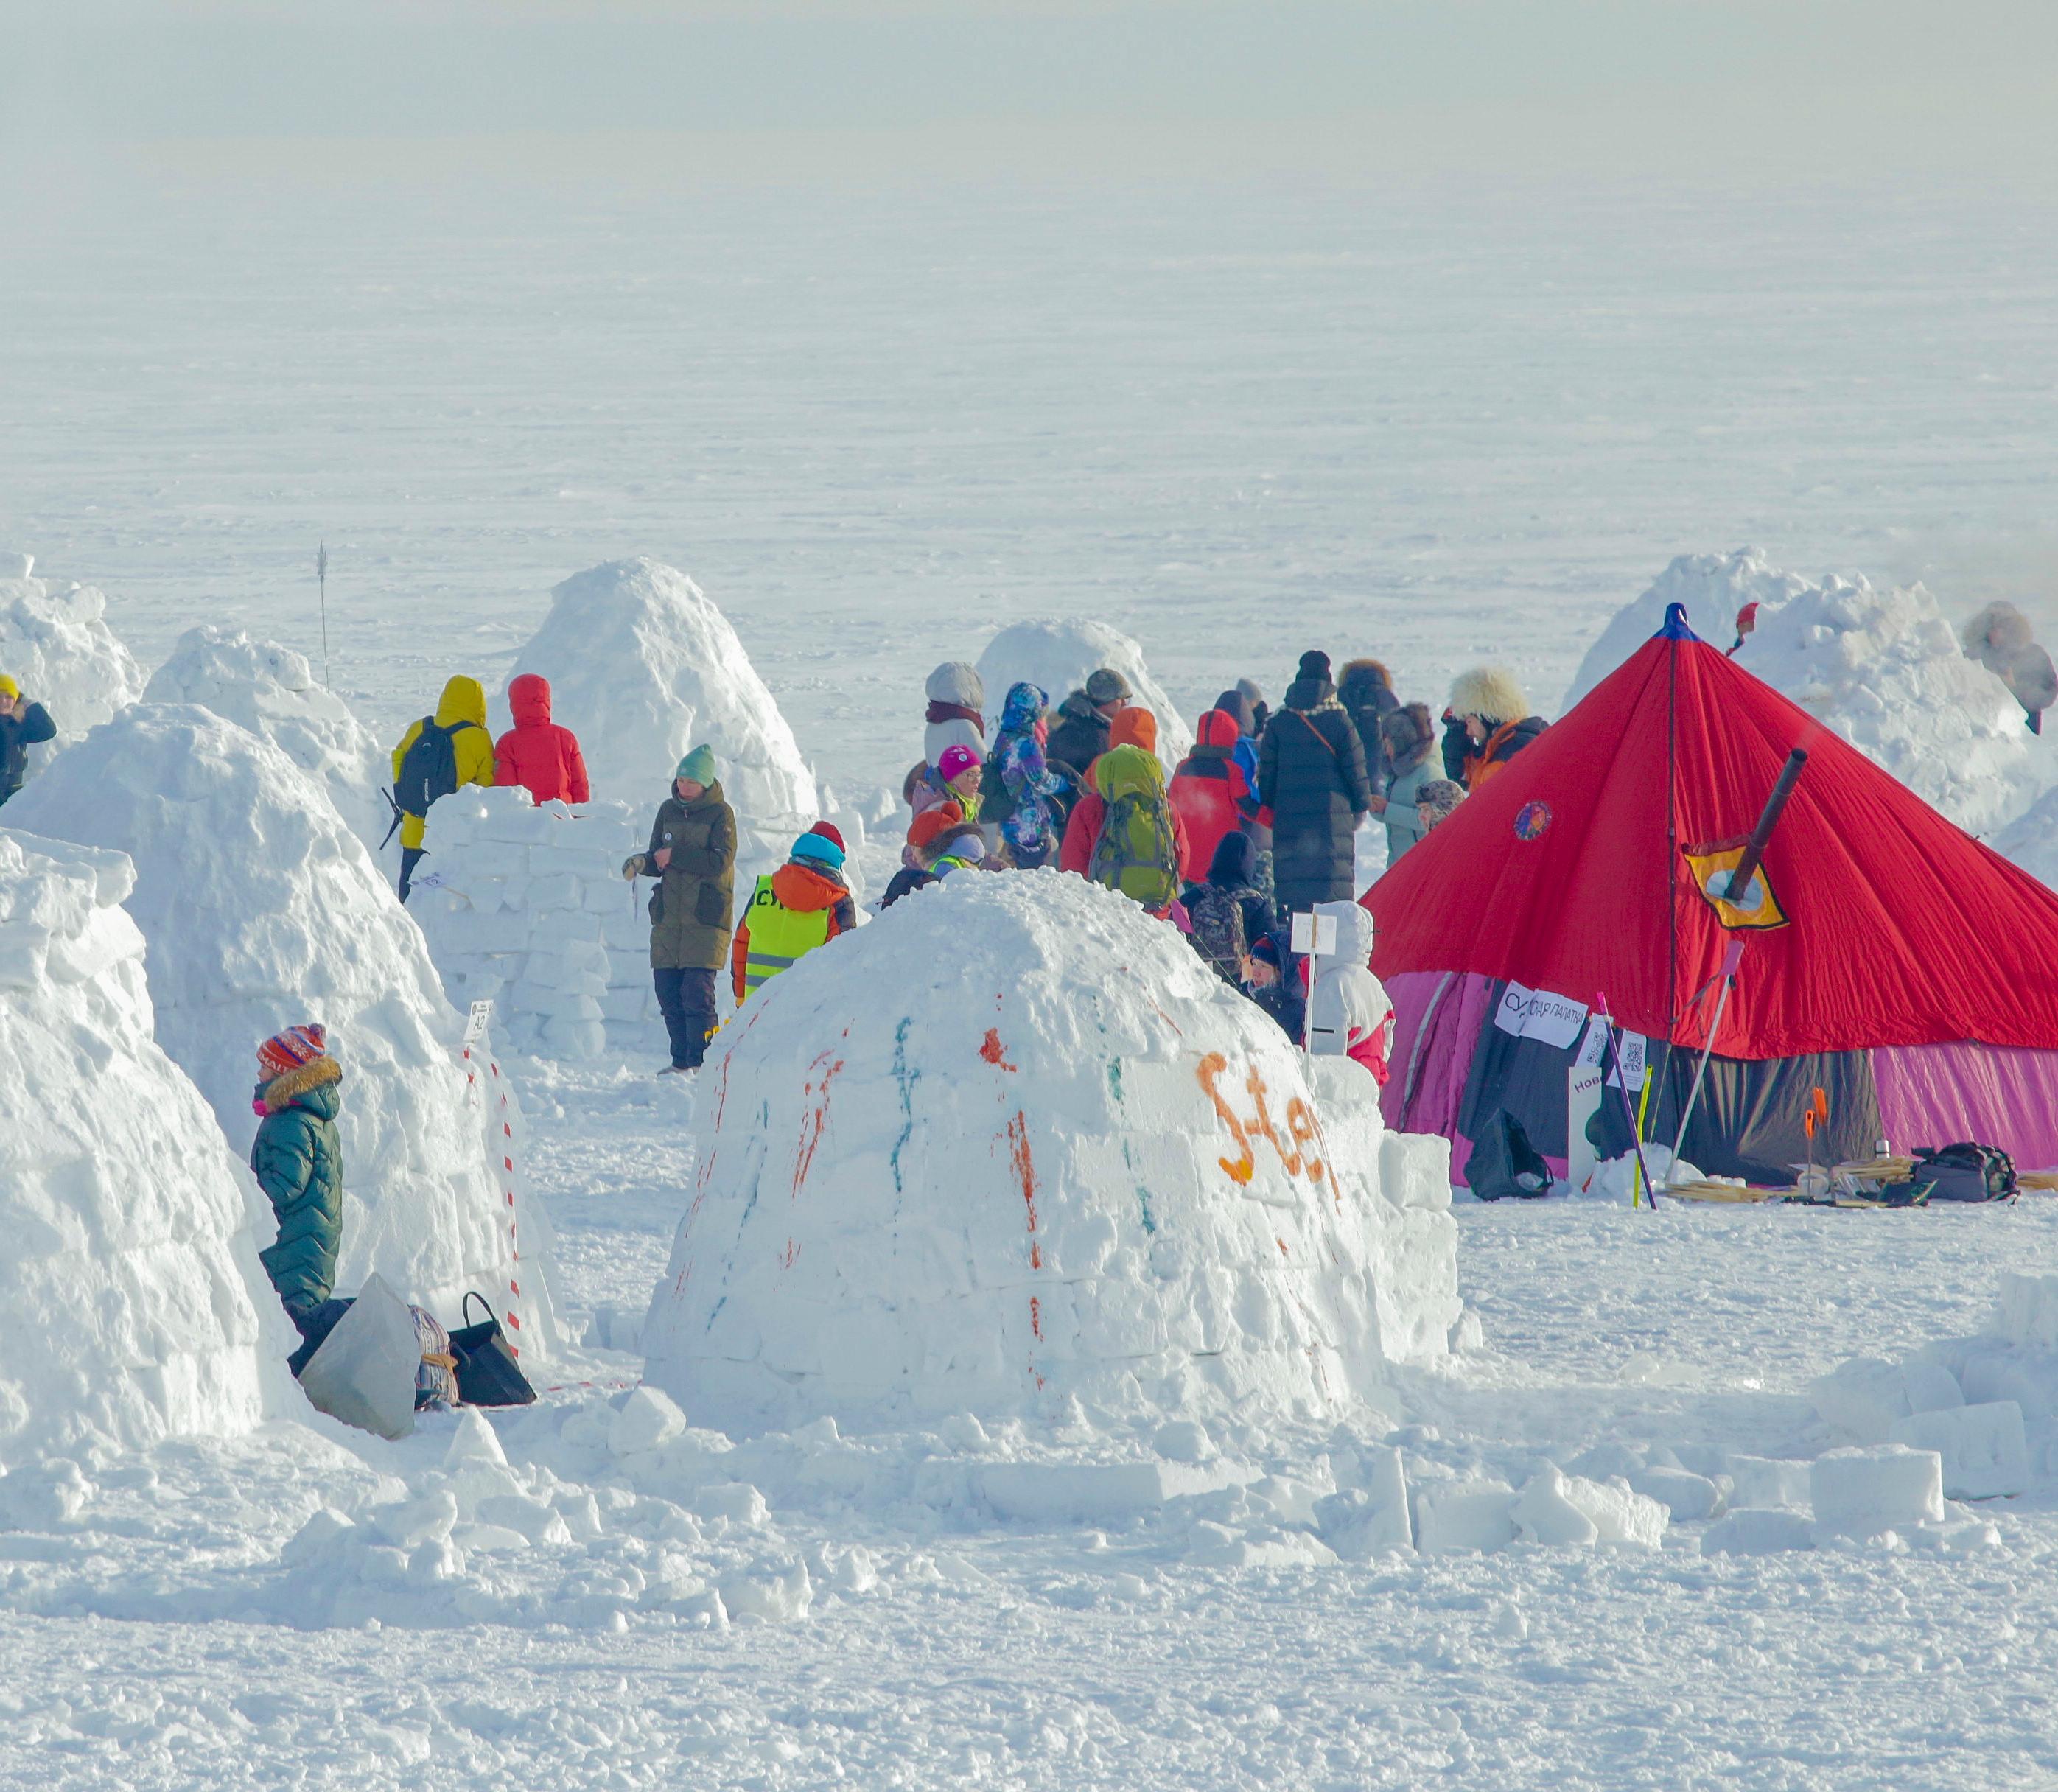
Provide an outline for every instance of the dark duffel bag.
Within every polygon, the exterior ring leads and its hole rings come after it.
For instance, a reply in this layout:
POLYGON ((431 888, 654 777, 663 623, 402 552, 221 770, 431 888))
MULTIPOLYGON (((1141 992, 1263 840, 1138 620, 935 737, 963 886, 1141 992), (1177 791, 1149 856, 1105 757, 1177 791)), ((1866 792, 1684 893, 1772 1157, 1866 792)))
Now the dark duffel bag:
POLYGON ((1548 1194, 1552 1181, 1548 1165, 1532 1144, 1520 1122, 1504 1109, 1496 1109, 1476 1139, 1464 1171, 1467 1181, 1476 1198, 1488 1202, 1505 1198, 1538 1198, 1548 1194))
POLYGON ((476 1299, 489 1316, 484 1322, 467 1324, 449 1333, 451 1353, 456 1358, 456 1380, 462 1403, 477 1406, 511 1406, 534 1403, 536 1393, 520 1369, 491 1305, 475 1292, 466 1294, 463 1312, 468 1322, 471 1303, 476 1299))
POLYGON ((1917 1150, 1909 1182, 1929 1202, 1949 1201, 1974 1202, 2013 1200, 2018 1190, 2016 1174, 2010 1155, 1998 1148, 1962 1142, 1933 1150, 1917 1150))

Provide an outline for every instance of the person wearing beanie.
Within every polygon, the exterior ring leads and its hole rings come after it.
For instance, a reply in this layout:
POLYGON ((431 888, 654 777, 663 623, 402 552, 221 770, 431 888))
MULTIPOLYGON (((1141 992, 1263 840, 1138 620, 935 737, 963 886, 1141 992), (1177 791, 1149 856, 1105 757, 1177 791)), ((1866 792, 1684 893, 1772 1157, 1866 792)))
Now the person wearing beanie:
POLYGON ((573 731, 552 721, 550 685, 540 674, 524 673, 511 680, 507 697, 514 725, 500 737, 495 747, 497 783, 502 786, 518 785, 527 789, 536 803, 558 801, 580 805, 590 801, 589 781, 579 745, 573 731))
POLYGON ((0 805, 19 791, 26 777, 28 748, 51 741, 56 737, 55 725, 44 705, 24 697, 13 677, 0 673, 0 805))
POLYGON ((447 680, 434 713, 411 723, 391 756, 394 781, 392 801, 402 849, 397 891, 403 904, 408 898, 415 868, 425 852, 426 820, 432 803, 466 785, 494 786, 497 776, 495 746, 487 729, 484 689, 478 679, 459 674, 447 680))
POLYGON ((678 761, 670 794, 658 809, 646 850, 624 861, 624 877, 650 876, 658 880, 649 904, 654 985, 668 1032, 671 1061, 665 1074, 697 1071, 717 1023, 715 979, 730 947, 737 835, 736 817, 722 794, 713 750, 703 743, 678 761))
POLYGON ((912 892, 938 881, 931 865, 947 841, 958 832, 965 819, 954 803, 945 803, 930 809, 917 816, 909 831, 902 864, 890 881, 879 905, 882 911, 912 892))
POLYGON ((1026 681, 1011 685, 1005 699, 993 749, 983 777, 981 820, 997 827, 1005 856, 1015 868, 1038 868, 1047 863, 1057 848, 1059 832, 1071 789, 1064 773, 1051 765, 1045 751, 1047 695, 1041 688, 1026 681))
POLYGON ((1169 789, 1169 800, 1183 824, 1187 843, 1181 873, 1186 884, 1197 884, 1203 880, 1220 842, 1227 833, 1239 830, 1240 816, 1238 798, 1243 787, 1242 773, 1234 753, 1239 737, 1235 717, 1226 712, 1213 709, 1198 718, 1196 747, 1175 769, 1169 789))
POLYGON ((845 854, 840 844, 820 832, 810 831, 796 839, 786 863, 770 875, 760 876, 735 932, 730 962, 734 995, 739 1008, 754 991, 814 950, 856 925, 854 904, 844 876, 845 854))
POLYGON ((1312 650, 1301 657, 1299 676, 1287 687, 1282 706, 1267 722, 1260 747, 1258 798, 1272 818, 1273 885, 1282 921, 1323 901, 1350 900, 1355 880, 1354 832, 1371 807, 1372 794, 1362 741, 1327 677, 1327 655, 1312 650))
POLYGON ((1448 712, 1462 728, 1466 745, 1461 779, 1468 792, 1476 792, 1547 726, 1542 718, 1528 713, 1526 699, 1515 673, 1502 666, 1485 666, 1471 669, 1454 681, 1448 712))
POLYGON ((961 821, 944 829, 940 838, 931 868, 939 880, 961 871, 998 868, 990 857, 982 831, 969 821, 961 821))
POLYGON ((840 830, 832 823, 825 820, 817 821, 807 831, 830 842, 840 853, 847 855, 848 849, 846 841, 840 830))
POLYGON ((1375 796, 1373 809, 1385 822, 1389 868, 1418 841, 1425 831, 1417 811, 1422 790, 1431 782, 1442 782, 1435 729, 1426 705, 1415 702, 1387 713, 1381 725, 1384 751, 1390 769, 1384 795, 1375 796))
POLYGON ((1416 811, 1422 834, 1425 835, 1451 817, 1464 800, 1465 793, 1462 785, 1452 781, 1436 778, 1424 784, 1416 796, 1416 811))
POLYGON ((1082 688, 1071 693, 1059 707, 1057 720, 1049 731, 1045 749, 1047 760, 1067 768, 1075 778, 1083 778, 1093 763, 1110 746, 1109 729, 1112 719, 1130 699, 1130 688, 1126 678, 1111 668, 1101 668, 1091 673, 1082 688))
POLYGON ((935 767, 942 779, 946 800, 955 803, 966 819, 979 820, 983 763, 979 755, 965 745, 955 744, 944 749, 935 767))
POLYGON ((256 1048, 260 1075, 252 1104, 260 1122, 251 1152, 250 1165, 278 1220, 278 1238, 258 1254, 287 1313, 304 1335, 332 1293, 341 1236, 343 1206, 343 1160, 337 1121, 341 1070, 328 1052, 324 1030, 319 1025, 304 1023, 267 1039, 256 1048))
POLYGON ((925 713, 924 763, 939 768, 944 752, 953 745, 964 746, 983 761, 987 752, 983 713, 985 697, 983 681, 975 666, 964 662, 944 662, 930 673, 924 686, 928 705, 925 713))

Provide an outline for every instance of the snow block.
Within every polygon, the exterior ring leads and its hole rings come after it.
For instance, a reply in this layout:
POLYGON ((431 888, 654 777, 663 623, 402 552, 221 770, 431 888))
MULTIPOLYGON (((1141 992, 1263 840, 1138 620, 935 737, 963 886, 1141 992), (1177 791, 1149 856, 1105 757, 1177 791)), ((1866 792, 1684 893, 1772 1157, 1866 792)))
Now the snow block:
POLYGON ((2046 1350, 2058 1350, 2058 1275, 2004 1272, 2000 1277, 1996 1327, 1999 1335, 2014 1345, 2046 1350))
POLYGON ((2021 1495, 2029 1490, 2030 1472, 2023 1413, 2016 1402, 2005 1401, 1921 1411, 1894 1426, 1891 1441, 1917 1451, 1937 1452, 1941 1461, 1942 1492, 1948 1498, 1974 1500, 2021 1495))
POLYGON ((1950 1370, 1934 1362, 1911 1362, 1903 1365, 1902 1373, 1906 1399, 1912 1414, 1962 1407, 1965 1403, 1964 1391, 1950 1370))
POLYGON ((1943 1514, 1942 1460, 1937 1451, 1889 1444, 1877 1448, 1834 1449, 1816 1460, 1810 1478, 1815 1523, 1826 1532, 1861 1537, 1925 1523, 1941 1523, 1943 1514))
POLYGON ((1417 1483, 1414 1492, 1414 1529, 1417 1549, 1425 1554, 1450 1551, 1494 1552, 1515 1541, 1516 1532, 1512 1511, 1515 1492, 1506 1483, 1491 1480, 1417 1483))
POLYGON ((656 1449, 684 1432, 686 1424, 685 1416, 670 1397, 654 1388, 640 1386, 634 1389, 609 1420, 608 1447, 618 1457, 656 1449))
POLYGON ((642 1333, 647 1379, 722 1429, 959 1413, 1043 1417, 1071 1397, 1137 1419, 1245 1417, 1244 1406, 1343 1417, 1378 1400, 1390 1361, 1440 1353, 1456 1309, 1455 1230, 1448 1214, 1398 1207, 1379 1182, 1378 1110, 1361 1074, 1353 1113, 1317 1097, 1298 1055, 1261 1012, 1211 978, 1178 933, 1084 880, 1038 872, 951 880, 809 956, 767 987, 718 1037, 695 1104, 696 1183, 642 1333))
POLYGON ((1853 1357, 1810 1385, 1809 1393, 1822 1420, 1834 1432, 1865 1445, 1886 1442, 1893 1424, 1910 1414, 1907 1384, 1899 1367, 1877 1357, 1853 1357))
POLYGON ((1750 1508, 1734 1509, 1702 1534, 1700 1548, 1702 1555, 1754 1556, 1814 1548, 1814 1525, 1806 1514, 1793 1511, 1750 1508))
POLYGON ((1601 1483, 1567 1475, 1554 1464, 1547 1464, 1525 1485, 1510 1513, 1524 1539, 1547 1544, 1586 1546, 1601 1541, 1647 1548, 1658 1547, 1668 1520, 1666 1508, 1655 1500, 1637 1494, 1621 1479, 1601 1483))
POLYGON ((1341 1560, 1360 1560, 1393 1550, 1407 1551, 1415 1547, 1407 1481, 1400 1451, 1382 1444, 1367 1448, 1360 1452, 1365 1470, 1365 1487, 1344 1490, 1317 1500, 1313 1508, 1315 1521, 1325 1542, 1341 1560))
POLYGON ((1732 1508, 1806 1509, 1811 1500, 1812 1464, 1807 1460, 1731 1455, 1726 1458, 1726 1468, 1733 1484, 1729 1501, 1732 1508))
POLYGON ((974 1482, 978 1496, 1000 1518, 1016 1522, 1121 1526, 1162 1507, 1174 1498, 1211 1492, 1250 1479, 1251 1470, 1218 1459, 1202 1464, 1146 1460, 1130 1463, 1015 1462, 983 1465, 975 1470, 974 1482))
POLYGON ((1682 1469, 1659 1467, 1646 1469, 1627 1478, 1633 1491, 1664 1506, 1673 1522, 1698 1522, 1714 1518, 1724 1504, 1722 1488, 1712 1479, 1682 1469))
POLYGON ((415 1427, 414 1397, 422 1350, 410 1306, 376 1273, 369 1277, 352 1305, 302 1370, 300 1385, 312 1405, 347 1424, 391 1440, 409 1435, 415 1427))

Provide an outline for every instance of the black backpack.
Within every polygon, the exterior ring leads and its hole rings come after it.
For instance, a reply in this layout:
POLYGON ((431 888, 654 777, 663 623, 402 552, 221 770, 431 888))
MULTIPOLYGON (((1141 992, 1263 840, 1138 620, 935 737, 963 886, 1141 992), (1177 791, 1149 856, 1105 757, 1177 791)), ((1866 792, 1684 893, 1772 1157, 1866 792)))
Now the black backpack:
POLYGON ((1496 1109, 1476 1140, 1464 1174, 1474 1196, 1484 1202, 1507 1198, 1538 1198, 1549 1194, 1552 1179, 1547 1163, 1533 1146, 1520 1121, 1504 1109, 1496 1109))
POLYGON ((459 785, 454 737, 459 730, 478 725, 463 720, 444 728, 431 717, 423 717, 419 734, 406 751, 395 781, 394 803, 403 815, 425 817, 434 801, 455 793, 459 785))
POLYGON ((2016 1176, 2010 1156, 1998 1148, 1963 1142, 1932 1150, 1917 1150, 1909 1183, 1919 1192, 1917 1199, 1975 1202, 2014 1200, 2017 1192, 2016 1176))
POLYGON ((1192 927, 1191 940, 1196 950, 1226 983, 1240 987, 1250 948, 1242 902, 1237 895, 1213 884, 1202 884, 1190 891, 1185 904, 1192 927))

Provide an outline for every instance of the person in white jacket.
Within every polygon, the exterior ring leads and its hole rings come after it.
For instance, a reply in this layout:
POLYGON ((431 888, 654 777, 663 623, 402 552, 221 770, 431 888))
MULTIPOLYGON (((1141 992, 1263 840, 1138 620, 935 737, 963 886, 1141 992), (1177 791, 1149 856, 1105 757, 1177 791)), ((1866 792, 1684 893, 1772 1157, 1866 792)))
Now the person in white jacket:
POLYGON ((983 681, 975 666, 965 662, 944 662, 932 671, 924 684, 928 705, 925 717, 924 755, 927 766, 939 767, 944 750, 953 745, 964 745, 983 765, 987 756, 983 715, 984 696, 983 681))
POLYGON ((1310 1055, 1347 1056, 1366 1069, 1382 1088, 1386 1083, 1394 1024, 1392 1002, 1369 965, 1376 937, 1376 924, 1370 912, 1355 902, 1331 901, 1315 904, 1316 916, 1333 916, 1336 921, 1336 952, 1311 958, 1313 979, 1306 1008, 1307 1044, 1310 1055))

